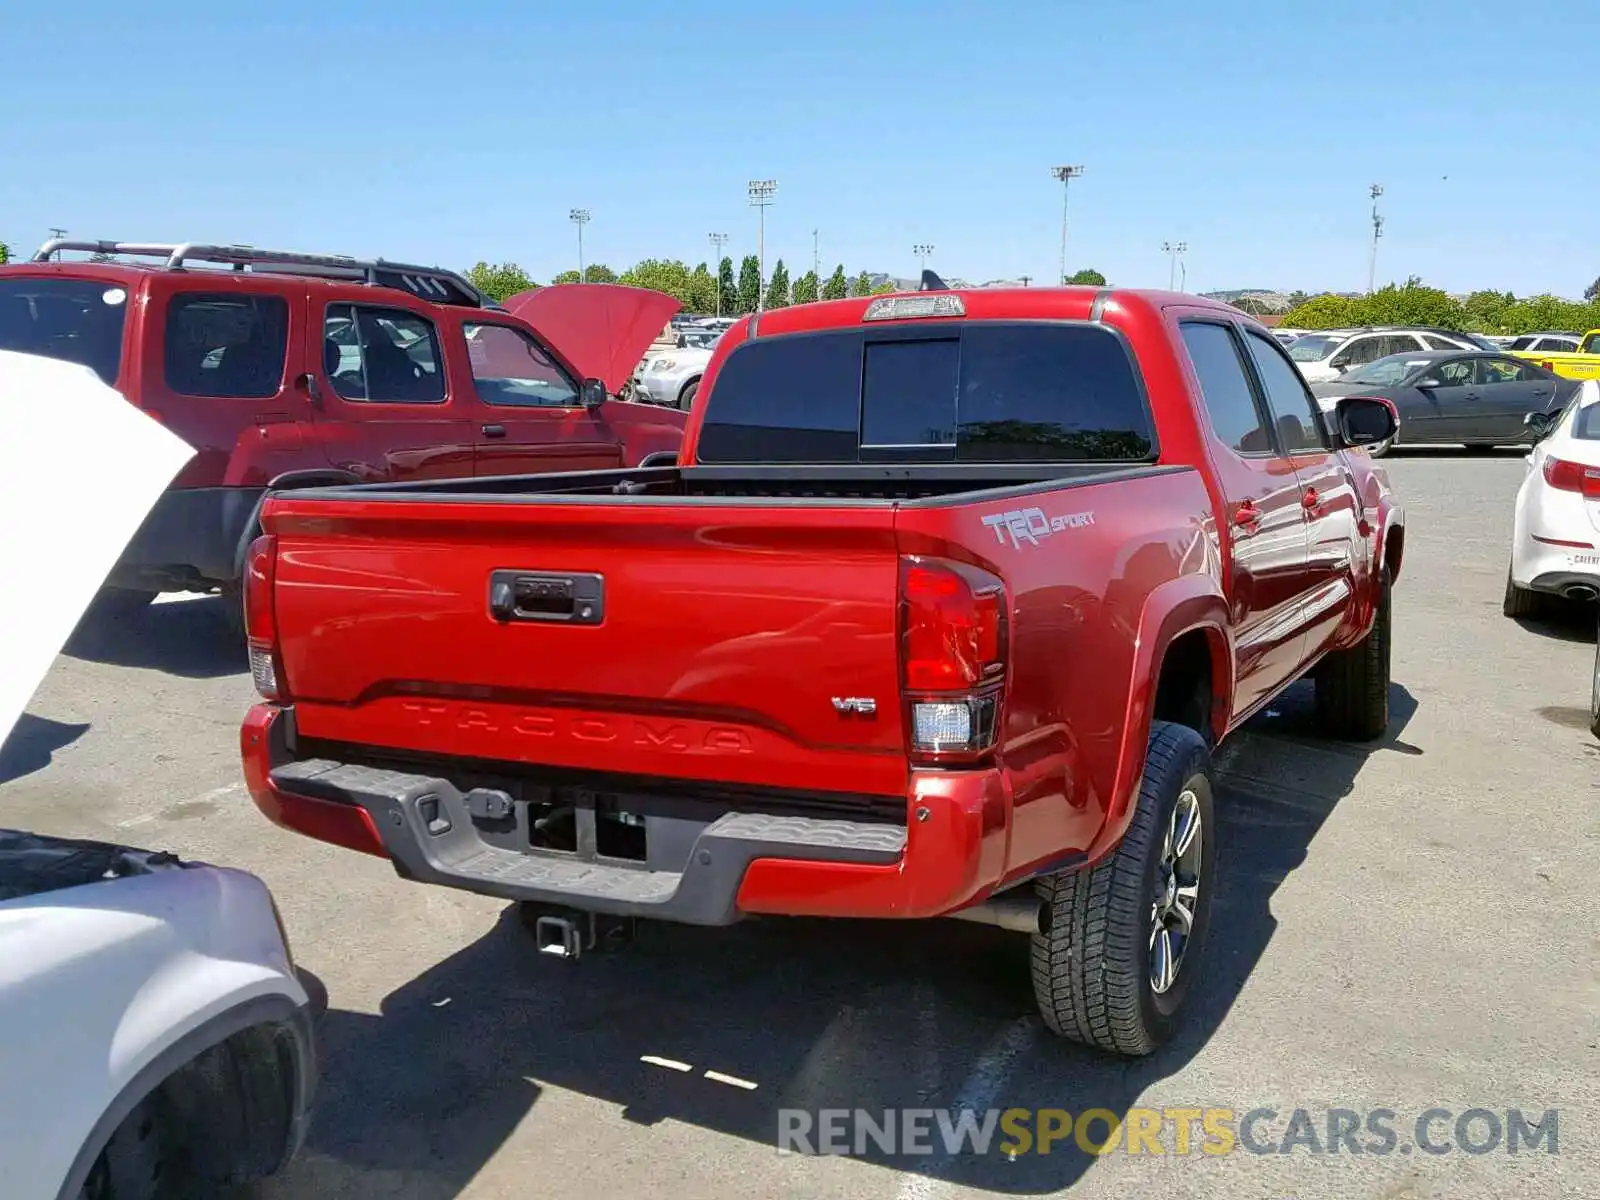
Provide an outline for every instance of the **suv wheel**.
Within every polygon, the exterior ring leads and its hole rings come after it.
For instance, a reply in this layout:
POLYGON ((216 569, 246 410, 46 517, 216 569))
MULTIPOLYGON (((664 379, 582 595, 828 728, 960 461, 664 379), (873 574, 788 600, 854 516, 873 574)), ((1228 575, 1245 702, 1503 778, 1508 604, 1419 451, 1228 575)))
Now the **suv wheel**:
POLYGON ((1045 876, 1034 885, 1045 905, 1044 932, 1032 935, 1032 973, 1036 1000, 1045 1024, 1060 1036, 1122 1056, 1148 1055, 1176 1032, 1203 959, 1215 869, 1212 765, 1208 745, 1196 730, 1166 722, 1153 723, 1133 820, 1116 851, 1093 867, 1045 876))
POLYGON ((695 379, 688 383, 680 393, 677 407, 681 410, 686 412, 690 410, 698 390, 700 379, 695 379))

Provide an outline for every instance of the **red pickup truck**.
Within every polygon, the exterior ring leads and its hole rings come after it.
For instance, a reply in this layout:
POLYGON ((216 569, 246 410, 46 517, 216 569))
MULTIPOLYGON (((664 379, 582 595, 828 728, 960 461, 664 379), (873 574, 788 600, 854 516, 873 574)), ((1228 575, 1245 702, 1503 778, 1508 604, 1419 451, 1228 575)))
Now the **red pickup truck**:
POLYGON ((1211 748, 1301 675, 1315 675, 1317 713, 1328 734, 1371 740, 1388 724, 1390 588, 1403 563, 1403 514, 1381 470, 1354 448, 1393 436, 1397 415, 1385 400, 1347 397, 1326 419, 1278 342, 1240 311, 1185 295, 1112 288, 927 291, 808 305, 745 318, 717 346, 675 466, 293 492, 269 497, 248 561, 245 613, 259 703, 242 725, 242 754, 254 802, 278 824, 390 859, 403 877, 591 915, 536 922, 557 951, 582 949, 596 913, 717 925, 755 914, 888 918, 965 917, 1030 932, 1039 1008, 1057 1033, 1125 1055, 1145 1054, 1174 1032, 1198 968, 1216 873, 1211 748))

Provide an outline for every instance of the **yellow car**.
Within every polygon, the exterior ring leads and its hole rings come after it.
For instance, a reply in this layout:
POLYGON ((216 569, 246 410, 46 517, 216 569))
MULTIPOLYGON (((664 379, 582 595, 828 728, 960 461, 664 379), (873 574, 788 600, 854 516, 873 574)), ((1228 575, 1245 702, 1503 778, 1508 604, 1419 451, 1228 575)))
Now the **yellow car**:
POLYGON ((1547 351, 1510 351, 1511 356, 1531 360, 1565 378, 1583 380, 1600 378, 1600 328, 1585 333, 1577 351, 1569 352, 1547 351))

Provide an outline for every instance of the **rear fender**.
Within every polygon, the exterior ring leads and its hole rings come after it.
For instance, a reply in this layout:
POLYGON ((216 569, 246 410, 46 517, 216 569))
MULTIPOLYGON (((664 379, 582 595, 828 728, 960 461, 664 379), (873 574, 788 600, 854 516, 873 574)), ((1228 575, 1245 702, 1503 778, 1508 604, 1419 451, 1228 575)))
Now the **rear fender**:
POLYGON ((362 483, 358 477, 349 472, 331 468, 311 468, 283 473, 273 478, 258 499, 244 529, 235 551, 233 579, 238 580, 243 578, 245 561, 250 545, 261 533, 260 515, 267 500, 275 491, 324 486, 347 486, 362 483))
POLYGON ((1128 829, 1142 776, 1158 682, 1168 648, 1182 635, 1198 629, 1205 633, 1210 654, 1212 694, 1212 741, 1221 739, 1230 724, 1234 660, 1228 628, 1227 604, 1214 577, 1208 574, 1186 574, 1152 589, 1141 611, 1115 780, 1102 829, 1086 853, 1086 863, 1093 863, 1114 849, 1128 829))

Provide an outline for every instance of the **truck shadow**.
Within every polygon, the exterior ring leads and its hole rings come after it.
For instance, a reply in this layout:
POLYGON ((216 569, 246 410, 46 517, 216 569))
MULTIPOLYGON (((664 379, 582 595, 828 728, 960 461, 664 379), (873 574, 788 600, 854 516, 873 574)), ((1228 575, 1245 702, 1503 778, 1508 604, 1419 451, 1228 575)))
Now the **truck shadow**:
POLYGON ((206 679, 244 673, 248 668, 245 646, 229 630, 224 605, 229 602, 218 595, 151 604, 147 609, 122 617, 87 615, 66 642, 62 652, 76 659, 126 667, 152 669, 187 678, 206 679))
MULTIPOLYGON (((1185 1034, 1149 1059, 1120 1062, 1052 1038, 1034 1014, 1025 937, 962 923, 761 921, 722 930, 647 925, 626 952, 587 954, 577 965, 543 959, 510 909, 490 933, 387 996, 377 1017, 332 1008, 323 1024, 325 1070, 317 1121, 305 1157, 283 1182, 285 1195, 395 1195, 440 1200, 458 1196, 526 1117, 540 1139, 537 1103, 544 1087, 561 1089, 616 1105, 632 1128, 585 1128, 585 1140, 635 1158, 650 1153, 648 1128, 666 1119, 777 1148, 781 1109, 866 1109, 879 1119, 884 1108, 1106 1109, 1120 1120, 1149 1086, 1182 1070, 1217 1031, 1278 929, 1270 907, 1276 887, 1305 860, 1309 845, 1373 752, 1422 753, 1399 739, 1417 704, 1402 686, 1391 690, 1391 725, 1384 739, 1367 745, 1333 744, 1313 735, 1309 686, 1301 684, 1243 731, 1220 756, 1219 854, 1226 867, 1219 884, 1207 973, 1185 1034)), ((1091 1170, 1097 1158, 1065 1138, 1044 1154, 1002 1155, 999 1133, 987 1154, 888 1155, 866 1141, 859 1156, 880 1166, 995 1192, 1034 1195, 1063 1190, 1091 1170)), ((1183 1099, 1194 1106, 1237 1103, 1238 1097, 1195 1095, 1183 1099)))
POLYGON ((66 723, 23 713, 6 739, 0 743, 0 785, 48 767, 55 752, 73 743, 91 727, 86 723, 66 723))

